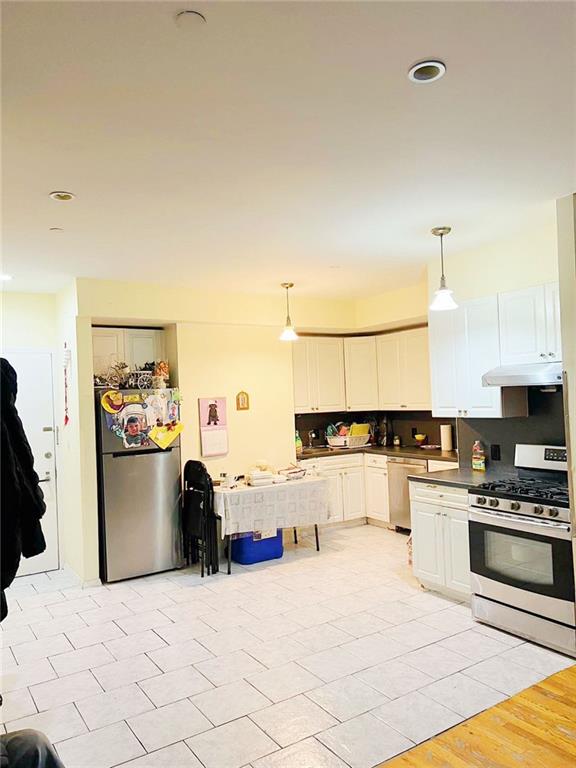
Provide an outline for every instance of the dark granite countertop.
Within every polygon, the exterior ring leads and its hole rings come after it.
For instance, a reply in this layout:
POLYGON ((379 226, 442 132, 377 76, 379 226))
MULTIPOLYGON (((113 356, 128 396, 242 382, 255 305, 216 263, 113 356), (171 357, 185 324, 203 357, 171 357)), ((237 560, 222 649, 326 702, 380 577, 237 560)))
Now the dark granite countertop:
POLYGON ((465 468, 449 470, 431 473, 426 473, 415 475, 409 475, 408 480, 416 482, 432 482, 439 484, 459 487, 472 488, 484 482, 495 481, 504 478, 517 477, 518 473, 515 467, 505 465, 500 468, 488 468, 485 472, 472 470, 471 468, 465 468))
POLYGON ((324 457, 343 456, 350 454, 362 454, 366 453, 370 454, 430 460, 458 462, 458 455, 456 451, 444 452, 439 449, 429 450, 423 450, 417 446, 395 447, 382 447, 364 446, 359 448, 337 449, 333 449, 326 447, 317 447, 310 449, 304 449, 303 453, 297 458, 302 459, 308 459, 324 457))

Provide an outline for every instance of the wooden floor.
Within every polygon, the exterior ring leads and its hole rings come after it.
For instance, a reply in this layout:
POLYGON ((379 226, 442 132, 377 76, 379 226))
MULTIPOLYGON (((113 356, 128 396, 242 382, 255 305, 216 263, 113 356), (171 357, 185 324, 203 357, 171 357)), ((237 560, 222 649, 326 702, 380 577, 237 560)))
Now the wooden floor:
POLYGON ((386 768, 576 768, 576 667, 571 667, 554 675, 524 691, 440 735, 385 763, 386 768))

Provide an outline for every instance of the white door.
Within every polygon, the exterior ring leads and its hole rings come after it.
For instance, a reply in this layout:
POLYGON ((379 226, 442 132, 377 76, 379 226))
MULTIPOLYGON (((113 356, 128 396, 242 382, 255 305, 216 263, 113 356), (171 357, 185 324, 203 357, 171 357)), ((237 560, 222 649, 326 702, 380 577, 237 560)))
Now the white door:
POLYGON ((378 378, 375 337, 364 337, 346 338, 344 342, 347 410, 378 410, 378 378))
POLYGON ((546 327, 548 347, 546 351, 549 359, 552 361, 562 360, 561 330, 560 313, 560 306, 559 283, 550 283, 545 286, 546 302, 546 327))
POLYGON ((342 470, 322 470, 320 474, 328 479, 329 504, 328 513, 328 522, 341 522, 343 519, 343 501, 342 478, 342 470))
POLYGON ((52 355, 47 352, 23 352, 4 352, 4 355, 17 372, 18 391, 16 401, 16 406, 34 457, 34 468, 39 477, 46 504, 46 511, 41 521, 42 528, 46 542, 46 550, 38 556, 21 559, 18 576, 59 569, 58 534, 54 424, 54 411, 52 381, 52 355))
POLYGON ((366 489, 366 516, 372 518, 385 522, 389 522, 390 518, 389 511, 388 488, 388 477, 387 470, 377 467, 366 467, 365 471, 366 489))
POLYGON ((400 375, 400 333, 379 335, 376 340, 378 373, 379 407, 383 410, 399 410, 403 402, 400 375))
POLYGON ((355 519, 365 517, 364 490, 364 470, 362 466, 361 468, 344 470, 343 475, 344 520, 355 519))
POLYGON ((461 308, 464 315, 465 333, 462 355, 463 365, 461 369, 464 383, 463 415, 467 417, 482 418, 502 416, 502 396, 500 387, 482 387, 482 376, 490 370, 500 365, 500 342, 498 312, 498 300, 496 296, 489 296, 464 303, 461 308))
POLYGON ((502 365, 507 365, 542 362, 548 359, 548 352, 546 340, 546 322, 545 289, 542 285, 526 289, 499 294, 498 298, 500 323, 501 361, 502 365))
POLYGON ((462 343, 461 313, 459 309, 453 311, 431 312, 429 316, 429 345, 432 398, 432 415, 439 417, 454 417, 459 415, 461 397, 460 386, 461 379, 458 368, 463 364, 459 353, 462 343))
POLYGON ((139 367, 148 362, 154 362, 160 360, 165 359, 164 348, 164 331, 152 329, 124 329, 124 338, 126 361, 130 368, 139 367))
POLYGON ((310 372, 309 357, 311 346, 311 339, 299 339, 292 346, 293 374, 294 408, 296 414, 309 413, 313 410, 313 401, 312 384, 310 372))
POLYGON ((468 510, 449 509, 443 508, 443 534, 445 577, 445 584, 447 588, 465 595, 470 595, 470 565, 468 519, 468 510))
POLYGON ((94 373, 98 375, 105 375, 108 371, 110 366, 118 362, 125 361, 124 334, 123 329, 111 328, 92 328, 93 355, 93 361, 94 373))
POLYGON ((401 394, 400 402, 403 407, 407 407, 412 410, 431 410, 429 355, 428 344, 428 332, 426 328, 420 328, 399 333, 400 340, 399 355, 401 394))
POLYGON ((346 405, 344 363, 344 351, 343 340, 339 338, 316 338, 314 342, 315 352, 316 404, 316 410, 323 412, 336 412, 345 410, 346 405))
POLYGON ((421 502, 411 501, 411 510, 412 533, 413 543, 413 570, 416 577, 427 583, 440 585, 444 584, 444 571, 442 539, 442 507, 421 502))

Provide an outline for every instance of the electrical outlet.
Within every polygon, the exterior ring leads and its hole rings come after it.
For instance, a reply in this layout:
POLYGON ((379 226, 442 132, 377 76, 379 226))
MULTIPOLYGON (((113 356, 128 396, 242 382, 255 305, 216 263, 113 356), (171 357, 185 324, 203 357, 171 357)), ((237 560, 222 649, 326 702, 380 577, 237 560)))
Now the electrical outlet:
POLYGON ((492 460, 495 461, 500 461, 501 459, 501 448, 499 444, 492 444, 490 448, 490 455, 492 460))

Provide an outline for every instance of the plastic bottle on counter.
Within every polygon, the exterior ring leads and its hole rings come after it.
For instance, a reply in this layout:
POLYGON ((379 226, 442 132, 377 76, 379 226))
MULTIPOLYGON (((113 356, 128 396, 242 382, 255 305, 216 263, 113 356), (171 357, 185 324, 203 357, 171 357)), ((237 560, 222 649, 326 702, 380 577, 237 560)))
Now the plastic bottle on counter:
POLYGON ((302 440, 299 434, 299 431, 296 430, 295 435, 295 441, 296 455, 298 456, 302 454, 303 450, 303 445, 302 440))
POLYGON ((473 443, 472 452, 472 469, 478 471, 486 471, 486 455, 483 447, 481 441, 477 440, 473 443))

